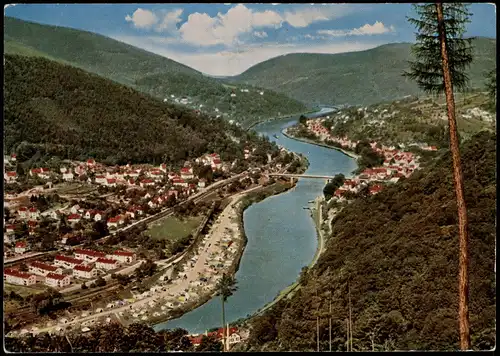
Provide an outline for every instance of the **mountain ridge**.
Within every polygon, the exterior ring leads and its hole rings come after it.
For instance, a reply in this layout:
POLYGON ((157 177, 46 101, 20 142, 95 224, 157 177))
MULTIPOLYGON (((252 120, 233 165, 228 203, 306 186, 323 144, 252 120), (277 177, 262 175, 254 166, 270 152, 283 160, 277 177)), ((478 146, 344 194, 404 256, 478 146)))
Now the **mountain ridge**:
POLYGON ((195 158, 204 153, 218 152, 223 160, 232 161, 243 156, 243 149, 231 137, 239 137, 242 144, 253 139, 244 130, 223 120, 195 114, 184 108, 166 103, 124 85, 113 82, 94 73, 39 57, 30 57, 6 54, 4 69, 4 151, 17 153, 19 161, 26 161, 38 151, 43 156, 57 156, 64 158, 83 160, 92 157, 109 164, 145 163, 181 165, 186 159, 195 158))
POLYGON ((60 26, 43 25, 10 17, 4 17, 5 22, 4 33, 4 44, 6 53, 47 58, 88 71, 166 101, 180 103, 193 110, 201 110, 212 115, 220 115, 246 126, 256 121, 267 119, 286 114, 294 114, 307 111, 308 107, 298 100, 289 98, 282 94, 267 90, 265 95, 259 95, 263 88, 254 88, 252 95, 241 94, 233 97, 234 92, 248 87, 247 85, 229 85, 178 62, 99 34, 60 26), (180 102, 185 96, 186 102, 180 102))
MULTIPOLYGON (((304 53, 293 53, 282 56, 275 57, 255 65, 239 75, 224 80, 233 83, 256 85, 282 93, 293 98, 299 98, 309 104, 316 104, 320 102, 328 102, 333 104, 365 105, 390 100, 395 100, 407 95, 417 95, 422 94, 416 84, 401 75, 408 67, 407 61, 412 58, 411 42, 399 42, 381 45, 367 50, 332 54, 304 53)), ((473 40, 475 59, 469 71, 471 86, 476 88, 484 86, 485 81, 483 77, 485 72, 494 68, 496 55, 496 40, 485 37, 475 37, 473 40)))

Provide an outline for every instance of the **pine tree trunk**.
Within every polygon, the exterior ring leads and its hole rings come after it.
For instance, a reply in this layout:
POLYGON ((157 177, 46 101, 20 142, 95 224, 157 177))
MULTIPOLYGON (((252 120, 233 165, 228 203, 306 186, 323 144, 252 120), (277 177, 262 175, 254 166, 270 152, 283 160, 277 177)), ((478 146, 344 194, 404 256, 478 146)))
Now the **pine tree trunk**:
POLYGON ((466 208, 464 194, 463 180, 459 149, 459 141, 457 131, 457 125, 455 115, 455 107, 452 83, 446 44, 446 35, 444 23, 443 7, 442 3, 436 3, 438 26, 442 60, 443 73, 449 125, 450 143, 450 147, 452 155, 454 184, 458 211, 459 243, 459 316, 460 346, 462 350, 470 349, 469 321, 468 300, 469 289, 468 270, 469 259, 468 250, 468 238, 467 229, 468 225, 466 208))
POLYGON ((222 335, 223 345, 223 351, 226 351, 225 333, 225 306, 224 299, 221 295, 222 307, 222 325, 223 331, 222 335))

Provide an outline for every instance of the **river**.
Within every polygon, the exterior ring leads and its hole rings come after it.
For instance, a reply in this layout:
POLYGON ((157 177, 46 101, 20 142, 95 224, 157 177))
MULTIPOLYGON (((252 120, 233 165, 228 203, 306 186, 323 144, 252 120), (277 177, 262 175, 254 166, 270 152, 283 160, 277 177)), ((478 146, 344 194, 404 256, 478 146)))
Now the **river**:
MULTIPOLYGON (((226 302, 226 322, 232 322, 252 314, 270 302, 284 289, 296 281, 303 267, 308 265, 313 259, 318 243, 314 224, 309 211, 303 208, 309 206, 308 202, 321 195, 325 179, 299 179, 296 187, 282 194, 270 197, 249 207, 244 213, 244 227, 248 240, 236 276, 238 290, 226 302)), ((340 173, 349 176, 357 166, 355 160, 336 150, 300 142, 286 137, 280 132, 285 128, 293 125, 298 121, 298 117, 266 122, 257 125, 253 129, 291 151, 305 155, 310 162, 306 173, 314 175, 334 175, 340 173)), ((185 314, 179 318, 156 325, 154 330, 169 329, 180 327, 192 333, 202 333, 211 328, 221 326, 221 301, 217 296, 198 308, 185 314)), ((311 118, 332 110, 323 108, 319 113, 307 116, 311 118)))

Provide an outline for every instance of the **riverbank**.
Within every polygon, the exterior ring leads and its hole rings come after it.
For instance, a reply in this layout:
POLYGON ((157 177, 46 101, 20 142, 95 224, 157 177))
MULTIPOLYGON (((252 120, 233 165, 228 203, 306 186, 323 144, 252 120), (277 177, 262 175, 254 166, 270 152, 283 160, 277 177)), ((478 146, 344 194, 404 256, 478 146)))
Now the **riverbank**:
POLYGON ((309 139, 297 137, 287 133, 287 129, 284 129, 281 131, 283 135, 291 139, 292 139, 306 143, 315 145, 320 146, 326 148, 333 149, 339 151, 348 156, 357 160, 362 156, 358 155, 351 151, 347 151, 341 148, 323 143, 314 141, 309 139))
MULTIPOLYGON (((268 186, 259 186, 251 189, 243 193, 233 200, 230 205, 220 214, 225 216, 231 220, 233 224, 230 228, 233 237, 237 237, 240 243, 235 256, 227 270, 227 274, 234 276, 238 270, 244 250, 248 240, 244 230, 243 215, 244 211, 253 204, 275 195, 280 194, 293 188, 295 184, 286 183, 279 181, 268 186)), ((195 309, 200 307, 215 297, 216 292, 214 289, 211 293, 205 294, 191 303, 187 303, 181 308, 176 309, 175 312, 171 312, 167 317, 161 316, 148 320, 149 325, 153 324, 156 330, 161 330, 169 327, 161 325, 171 320, 178 319, 183 315, 195 309)), ((228 226, 223 226, 225 231, 228 226)))
POLYGON ((247 131, 256 126, 264 123, 277 120, 281 120, 294 117, 295 116, 305 115, 318 112, 318 111, 322 109, 318 108, 312 109, 309 111, 305 112, 301 112, 289 114, 279 117, 269 118, 257 121, 251 124, 246 128, 244 129, 247 131))
MULTIPOLYGON (((324 252, 325 238, 321 229, 322 222, 321 201, 321 197, 315 198, 315 207, 311 209, 311 216, 315 224, 318 242, 318 246, 316 250, 315 254, 311 262, 307 267, 309 269, 313 267, 317 262, 321 254, 324 252)), ((260 315, 272 307, 277 303, 284 298, 290 298, 300 289, 300 285, 298 280, 280 292, 276 298, 253 315, 246 320, 249 321, 253 318, 260 315)))

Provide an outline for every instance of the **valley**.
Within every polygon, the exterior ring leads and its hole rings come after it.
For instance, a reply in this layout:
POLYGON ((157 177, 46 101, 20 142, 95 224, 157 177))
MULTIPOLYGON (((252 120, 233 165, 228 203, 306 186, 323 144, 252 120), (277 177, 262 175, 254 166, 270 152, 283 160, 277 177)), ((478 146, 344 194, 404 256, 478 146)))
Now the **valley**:
POLYGON ((493 350, 496 344, 496 171, 496 39, 489 28, 496 25, 486 4, 272 4, 89 4, 22 4, 5 8, 4 24, 4 340, 8 352, 359 352, 419 350, 493 350))

